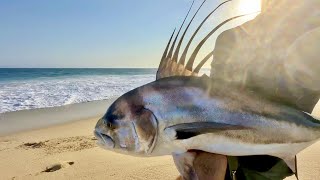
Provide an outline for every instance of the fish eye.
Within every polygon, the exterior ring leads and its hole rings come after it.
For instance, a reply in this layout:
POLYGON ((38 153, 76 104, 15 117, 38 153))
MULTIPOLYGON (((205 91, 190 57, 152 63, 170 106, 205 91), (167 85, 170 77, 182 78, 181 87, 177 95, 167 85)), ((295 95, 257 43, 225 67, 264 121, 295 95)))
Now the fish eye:
POLYGON ((112 123, 111 122, 107 122, 106 125, 108 128, 113 129, 114 127, 112 123))

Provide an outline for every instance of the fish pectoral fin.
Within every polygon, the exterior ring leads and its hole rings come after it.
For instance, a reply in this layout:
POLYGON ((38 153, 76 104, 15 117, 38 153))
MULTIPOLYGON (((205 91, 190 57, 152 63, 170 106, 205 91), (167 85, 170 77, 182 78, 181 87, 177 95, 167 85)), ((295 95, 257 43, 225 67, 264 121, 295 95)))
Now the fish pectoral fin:
POLYGON ((241 130, 248 129, 248 127, 245 127, 237 125, 226 124, 222 123, 210 122, 195 122, 191 123, 185 123, 171 126, 166 128, 165 131, 170 137, 173 140, 178 140, 189 139, 189 138, 203 134, 212 133, 220 131, 233 130, 241 130))

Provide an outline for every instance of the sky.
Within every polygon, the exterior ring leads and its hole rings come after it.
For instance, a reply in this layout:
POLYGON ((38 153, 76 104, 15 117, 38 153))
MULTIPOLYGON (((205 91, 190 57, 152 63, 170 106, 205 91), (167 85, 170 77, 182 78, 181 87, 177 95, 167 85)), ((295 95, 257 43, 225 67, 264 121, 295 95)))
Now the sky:
MULTIPOLYGON (((69 68, 142 67, 157 67, 167 42, 174 28, 180 26, 193 0, 105 0, 30 0, 26 1, 10 0, 1 0, 0 5, 0 67, 24 67, 33 68, 40 67, 69 68)), ((246 12, 253 12, 257 11, 258 0, 234 0, 225 5, 210 18, 197 37, 191 49, 218 23, 229 17, 246 12)), ((186 38, 190 37, 196 27, 210 11, 223 1, 213 0, 207 0, 188 32, 186 38)), ((216 34, 206 44, 199 56, 199 61, 214 48, 216 34)), ((251 17, 246 17, 237 22, 232 22, 218 32, 241 23, 251 17)), ((196 0, 190 14, 193 14, 203 0, 196 0)))

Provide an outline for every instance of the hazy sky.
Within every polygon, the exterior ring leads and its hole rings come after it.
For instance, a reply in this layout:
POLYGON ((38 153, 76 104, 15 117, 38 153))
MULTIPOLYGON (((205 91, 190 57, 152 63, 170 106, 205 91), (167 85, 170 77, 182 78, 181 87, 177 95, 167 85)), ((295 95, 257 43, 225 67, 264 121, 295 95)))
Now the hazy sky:
MULTIPOLYGON (((0 4, 0 67, 157 67, 161 56, 170 35, 174 28, 179 26, 191 4, 192 0, 77 0, 55 0, 51 1, 37 0, 20 1, 16 0, 2 0, 0 4)), ((231 16, 239 13, 239 2, 243 1, 252 2, 247 6, 240 5, 241 11, 246 11, 254 4, 252 0, 235 0, 219 10, 203 28, 202 32, 197 38, 197 42, 218 23, 231 16)), ((195 28, 209 12, 223 1, 207 0, 204 7, 195 20, 189 32, 188 38, 195 28)), ((214 36, 206 45, 200 56, 209 52, 214 46, 214 36)), ((202 0, 196 0, 195 5, 191 13, 195 12, 202 0)))

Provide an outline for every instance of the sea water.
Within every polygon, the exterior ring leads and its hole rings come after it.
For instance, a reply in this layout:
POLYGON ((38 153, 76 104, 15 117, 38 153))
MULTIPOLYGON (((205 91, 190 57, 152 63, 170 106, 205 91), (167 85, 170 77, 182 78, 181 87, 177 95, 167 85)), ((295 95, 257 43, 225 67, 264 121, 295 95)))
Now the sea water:
MULTIPOLYGON (((98 100, 103 100, 117 97, 135 88, 155 80, 156 73, 157 69, 153 68, 147 69, 121 68, 117 69, 112 68, 98 69, 47 69, 21 68, 17 69, 13 68, 0 68, 0 113, 22 110, 61 106, 70 104, 86 102, 98 100)), ((201 73, 209 74, 210 69, 203 69, 201 73)))
POLYGON ((69 104, 79 103, 97 100, 102 100, 117 97, 130 90, 155 80, 156 69, 0 69, 0 113, 22 110, 61 106, 69 104))

